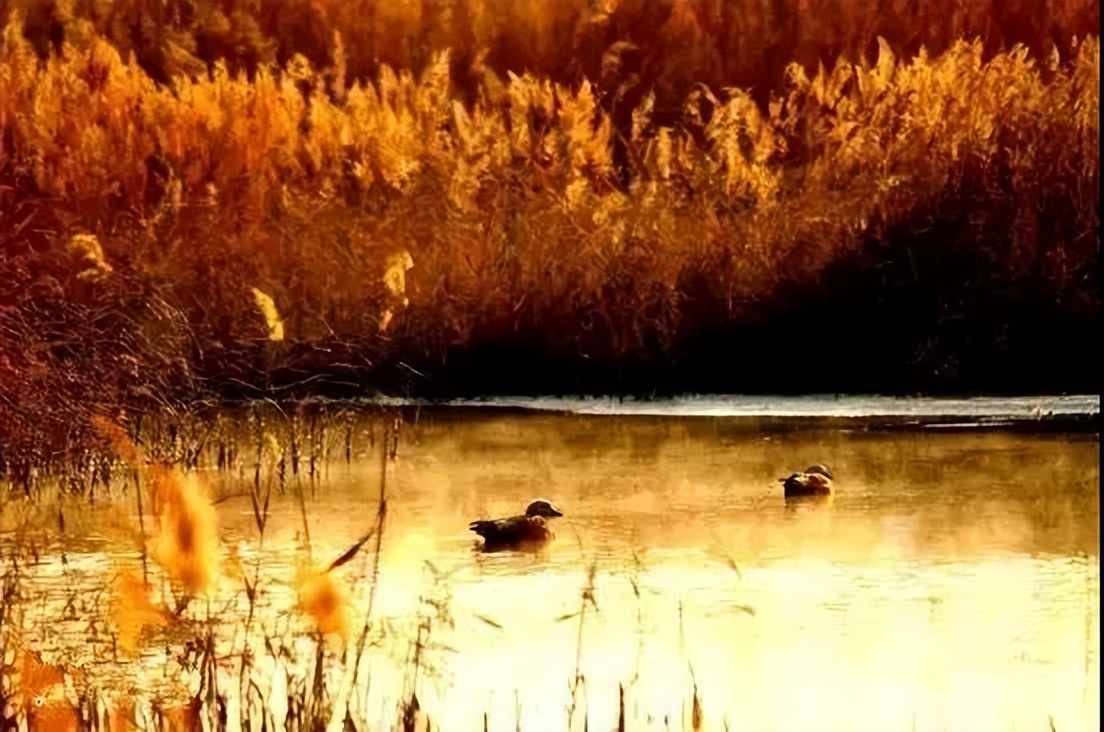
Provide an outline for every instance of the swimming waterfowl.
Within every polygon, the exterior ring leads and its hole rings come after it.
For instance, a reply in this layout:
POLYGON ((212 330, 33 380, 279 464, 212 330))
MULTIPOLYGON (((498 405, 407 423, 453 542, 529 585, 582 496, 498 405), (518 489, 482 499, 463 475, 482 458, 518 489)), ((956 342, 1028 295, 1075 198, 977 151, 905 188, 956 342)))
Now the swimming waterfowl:
POLYGON ((536 499, 529 504, 524 515, 491 520, 477 520, 469 524, 469 529, 484 538, 483 551, 490 551, 536 545, 546 542, 555 536, 545 520, 564 515, 547 499, 536 499))
POLYGON ((785 497, 824 496, 831 495, 833 490, 832 485, 833 476, 827 466, 823 464, 816 464, 807 468, 802 472, 796 472, 786 478, 778 479, 784 484, 785 497))

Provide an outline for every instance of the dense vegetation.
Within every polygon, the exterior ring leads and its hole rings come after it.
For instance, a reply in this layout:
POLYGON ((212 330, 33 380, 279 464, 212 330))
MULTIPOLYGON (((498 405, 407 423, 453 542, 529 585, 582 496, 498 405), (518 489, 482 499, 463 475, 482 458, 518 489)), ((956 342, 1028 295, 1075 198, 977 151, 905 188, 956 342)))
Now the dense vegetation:
POLYGON ((946 3, 940 0, 824 2, 479 1, 173 0, 1 0, 0 225, 0 447, 11 459, 76 444, 90 414, 161 409, 209 395, 400 392, 432 396, 497 392, 810 391, 1095 391, 1099 369, 1099 24, 1096 3, 1082 1, 946 3))

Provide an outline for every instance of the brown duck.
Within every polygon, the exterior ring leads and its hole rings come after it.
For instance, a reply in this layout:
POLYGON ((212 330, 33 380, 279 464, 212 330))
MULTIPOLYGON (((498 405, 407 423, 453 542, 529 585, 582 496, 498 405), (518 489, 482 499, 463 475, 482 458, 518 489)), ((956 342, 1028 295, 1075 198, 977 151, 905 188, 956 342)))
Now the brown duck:
POLYGON ((807 468, 802 472, 796 472, 786 478, 779 479, 783 484, 786 498, 814 496, 829 496, 833 493, 832 483, 833 477, 828 467, 822 464, 816 464, 807 468))
POLYGON ((539 545, 554 537, 546 519, 557 517, 564 515, 547 499, 536 499, 529 504, 524 515, 515 516, 491 520, 477 520, 469 524, 469 529, 484 538, 483 551, 491 551, 539 545))

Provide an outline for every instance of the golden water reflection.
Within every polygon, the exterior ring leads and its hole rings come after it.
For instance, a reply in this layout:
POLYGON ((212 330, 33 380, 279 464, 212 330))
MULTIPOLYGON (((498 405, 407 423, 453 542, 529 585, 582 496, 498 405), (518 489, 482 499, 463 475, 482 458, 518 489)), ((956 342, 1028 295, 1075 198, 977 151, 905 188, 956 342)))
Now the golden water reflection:
MULTIPOLYGON (((454 627, 435 627, 434 673, 424 675, 418 698, 446 729, 470 729, 487 715, 490 729, 564 729, 577 663, 591 729, 612 729, 617 722, 618 684, 625 684, 630 729, 689 728, 689 702, 696 683, 709 729, 786 730, 928 730, 1099 729, 1099 444, 1097 435, 1027 435, 996 432, 881 432, 766 429, 745 420, 424 413, 404 428, 398 459, 387 465, 388 513, 375 613, 409 619, 429 587, 428 561, 442 574, 454 627), (516 513, 537 495, 552 499, 564 511, 554 544, 538 554, 481 554, 466 527, 471 519, 516 513), (776 479, 813 462, 826 462, 836 476, 837 494, 830 503, 786 504, 776 479), (595 603, 580 621, 581 593, 593 566, 595 603)), ((353 462, 331 458, 320 486, 304 491, 314 556, 334 558, 373 525, 381 464, 366 427, 355 432, 353 462)), ((303 535, 298 504, 290 494, 276 498, 262 551, 266 576, 277 582, 270 604, 278 607, 303 535)), ((368 654, 372 684, 362 707, 378 712, 381 730, 392 725, 405 661, 401 649, 368 654)), ((222 538, 248 556, 258 550, 249 499, 231 498, 218 505, 222 538)), ((363 609, 370 566, 360 557, 342 570, 363 609)), ((241 492, 240 478, 213 481, 224 495, 241 492)), ((118 550, 109 543, 87 561, 118 550)))

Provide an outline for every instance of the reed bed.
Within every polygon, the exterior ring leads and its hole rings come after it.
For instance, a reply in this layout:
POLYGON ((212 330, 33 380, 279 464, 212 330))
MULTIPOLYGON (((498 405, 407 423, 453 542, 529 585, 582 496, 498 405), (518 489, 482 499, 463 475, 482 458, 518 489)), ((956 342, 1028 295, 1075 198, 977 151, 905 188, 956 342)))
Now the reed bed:
POLYGON ((1099 324, 1099 28, 1091 3, 915 3, 922 31, 894 4, 837 3, 809 16, 799 4, 617 3, 199 3, 165 0, 150 5, 5 2, 0 67, 4 106, 0 119, 0 260, 6 285, 0 291, 0 458, 21 477, 86 439, 88 417, 152 414, 229 396, 390 393, 441 395, 498 391, 811 390, 1088 389, 1099 360, 1076 345, 1099 324), (836 339, 816 370, 786 351, 805 338, 822 343, 830 332, 836 339), (150 71, 160 52, 178 61, 150 71))
POLYGON ((0 23, 16 11, 25 17, 25 35, 42 57, 59 49, 67 39, 105 38, 125 57, 132 54, 145 73, 163 84, 180 75, 198 76, 220 60, 233 72, 253 76, 260 67, 286 64, 298 53, 337 83, 376 79, 383 65, 421 73, 431 62, 435 49, 452 48, 451 81, 469 101, 476 96, 484 68, 500 76, 523 69, 560 83, 578 83, 582 78, 615 84, 636 73, 644 86, 655 86, 661 107, 676 109, 695 85, 753 87, 758 100, 766 103, 770 89, 784 80, 790 60, 814 68, 819 60, 876 54, 879 35, 908 56, 924 47, 939 54, 961 38, 981 37, 988 55, 1022 44, 1042 58, 1056 45, 1062 54, 1068 53, 1073 36, 1099 33, 1095 4, 1081 0, 1045 0, 1041 2, 998 2, 987 0, 949 5, 938 0, 914 0, 908 3, 867 0, 813 4, 799 0, 753 0, 733 5, 699 0, 602 0, 562 0, 553 7, 536 0, 466 0, 462 2, 388 2, 384 0, 257 0, 253 2, 177 0, 102 4, 47 0, 7 0, 0 8, 0 23), (633 53, 624 67, 606 56, 614 45, 633 53))

